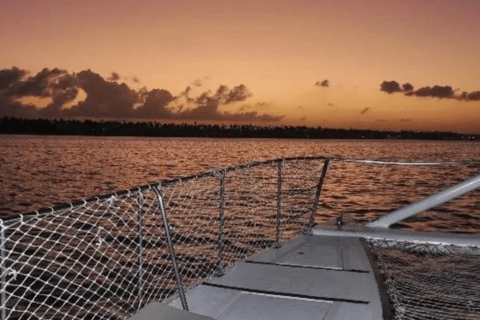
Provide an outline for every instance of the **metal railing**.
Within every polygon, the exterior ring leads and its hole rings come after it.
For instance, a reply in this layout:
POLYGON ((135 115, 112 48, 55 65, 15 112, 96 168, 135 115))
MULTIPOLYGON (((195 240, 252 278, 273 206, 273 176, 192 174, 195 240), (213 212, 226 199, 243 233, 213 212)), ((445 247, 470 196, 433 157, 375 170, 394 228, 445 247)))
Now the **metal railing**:
POLYGON ((480 175, 472 178, 424 199, 401 209, 395 211, 373 222, 366 225, 366 227, 373 228, 388 228, 392 225, 415 215, 421 212, 429 209, 461 196, 480 187, 480 175))
POLYGON ((151 301, 165 301, 179 295, 185 310, 189 310, 184 291, 200 283, 203 279, 221 274, 245 258, 268 247, 275 246, 302 233, 311 233, 316 212, 316 203, 319 198, 328 163, 323 156, 297 159, 279 159, 206 172, 198 175, 165 181, 103 196, 54 207, 0 222, 1 280, 1 320, 29 317, 44 319, 76 319, 80 318, 113 319, 125 319, 151 301))
MULTIPOLYGON (((278 159, 235 166, 139 187, 103 196, 65 204, 23 215, 16 219, 0 220, 1 288, 1 319, 20 319, 26 314, 42 319, 73 319, 94 317, 98 319, 124 319, 152 301, 165 301, 179 295, 184 309, 189 310, 184 291, 211 277, 220 275, 240 261, 268 247, 280 247, 282 242, 303 234, 319 234, 320 229, 314 228, 321 195, 327 171, 332 162, 344 163, 349 162, 388 165, 445 165, 450 163, 407 163, 319 157, 299 157, 278 159)), ((435 200, 404 215, 386 216, 388 226, 438 202, 435 200)), ((480 183, 480 178, 476 177, 461 187, 461 193, 467 192, 480 183)), ((382 218, 366 226, 381 226, 382 218)), ((455 195, 461 194, 456 188, 455 195)))

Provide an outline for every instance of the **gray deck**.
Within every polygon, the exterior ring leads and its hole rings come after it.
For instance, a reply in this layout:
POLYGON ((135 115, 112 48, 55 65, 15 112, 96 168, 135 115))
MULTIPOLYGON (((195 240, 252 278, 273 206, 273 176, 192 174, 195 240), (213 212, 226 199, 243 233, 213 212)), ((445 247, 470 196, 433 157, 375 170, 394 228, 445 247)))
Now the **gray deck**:
MULTIPOLYGON (((326 320, 349 319, 383 319, 382 307, 379 291, 367 256, 358 238, 350 238, 326 236, 304 236, 286 243, 279 249, 272 248, 255 255, 220 277, 214 278, 191 290, 186 294, 190 312, 220 320, 279 319, 321 319, 326 320)), ((169 305, 181 309, 180 299, 175 299, 169 305)))
POLYGON ((181 310, 172 307, 161 303, 156 302, 150 304, 145 307, 139 312, 129 319, 130 320, 187 320, 213 320, 213 318, 181 310))

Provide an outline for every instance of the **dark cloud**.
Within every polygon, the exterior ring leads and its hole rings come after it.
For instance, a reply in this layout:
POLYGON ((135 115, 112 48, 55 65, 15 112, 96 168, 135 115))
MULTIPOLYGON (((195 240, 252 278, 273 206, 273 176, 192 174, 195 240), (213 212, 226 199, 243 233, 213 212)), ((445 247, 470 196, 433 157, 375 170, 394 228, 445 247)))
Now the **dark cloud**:
POLYGON ((408 83, 403 84, 402 87, 403 91, 406 92, 410 92, 414 90, 414 88, 411 84, 407 82, 408 83))
POLYGON ((17 67, 12 67, 14 68, 0 70, 0 90, 4 90, 7 89, 12 85, 13 85, 26 75, 26 71, 18 69, 17 67))
MULTIPOLYGON (((244 101, 252 95, 245 86, 246 85, 241 84, 241 85, 234 87, 231 91, 227 86, 223 85, 219 86, 215 94, 211 95, 210 91, 206 91, 192 101, 197 105, 195 112, 205 112, 206 115, 218 112, 218 107, 221 105, 225 105, 236 102, 244 101)), ((185 88, 185 96, 189 98, 190 87, 185 88)))
POLYGON ((51 70, 46 67, 35 75, 28 78, 22 81, 18 81, 11 89, 8 93, 9 95, 22 97, 26 96, 43 97, 49 97, 57 85, 57 82, 61 80, 63 76, 64 77, 69 77, 68 72, 56 68, 51 70))
POLYGON ((192 84, 193 86, 200 87, 202 86, 202 81, 200 79, 196 79, 192 84))
POLYGON ((10 115, 18 117, 24 117, 23 111, 27 114, 35 110, 30 110, 35 108, 30 108, 28 105, 22 108, 22 104, 14 99, 12 92, 16 86, 17 87, 22 79, 27 73, 27 72, 16 67, 12 67, 11 69, 4 69, 0 70, 0 116, 6 115, 10 115))
POLYGON ((136 77, 134 76, 132 79, 133 82, 136 83, 140 83, 140 80, 136 77))
POLYGON ((480 101, 480 91, 476 91, 474 92, 469 92, 471 93, 466 92, 462 92, 462 93, 459 97, 460 100, 473 101, 480 101))
POLYGON ((189 94, 192 88, 188 87, 182 94, 196 105, 194 108, 185 110, 180 113, 174 114, 182 119, 195 120, 241 121, 259 121, 266 122, 282 120, 283 116, 277 116, 265 114, 260 114, 256 111, 246 112, 241 112, 233 113, 220 111, 220 106, 231 104, 231 103, 244 101, 252 96, 246 86, 242 84, 230 90, 227 86, 221 84, 214 94, 209 91, 205 92, 194 98, 190 98, 189 94))
POLYGON ((385 81, 379 86, 381 87, 380 90, 386 92, 390 94, 396 92, 401 92, 402 90, 400 87, 399 83, 395 81, 385 81))
POLYGON ((118 81, 120 79, 120 75, 118 73, 114 72, 112 72, 110 77, 108 78, 107 79, 107 80, 112 81, 118 81))
POLYGON ((225 100, 224 104, 227 104, 235 102, 243 101, 247 99, 252 96, 252 93, 247 89, 245 85, 241 84, 241 85, 235 87, 226 94, 225 100))
POLYGON ((454 96, 454 92, 451 86, 440 86, 436 85, 432 87, 426 86, 428 87, 423 87, 413 92, 413 95, 421 97, 427 97, 446 98, 453 98, 454 96))
POLYGON ((427 86, 414 90, 414 86, 407 82, 401 86, 395 81, 384 81, 381 85, 380 90, 388 93, 401 92, 406 96, 424 97, 428 97, 442 99, 454 99, 468 101, 480 101, 480 91, 476 91, 468 93, 464 91, 459 95, 454 94, 458 89, 454 90, 451 86, 447 86, 435 85, 431 87, 427 86))
POLYGON ((144 117, 150 118, 155 117, 167 118, 171 118, 172 114, 167 108, 167 105, 175 99, 169 91, 161 89, 154 89, 147 92, 143 95, 144 103, 136 109, 136 115, 143 118, 144 117))
POLYGON ((371 109, 368 107, 365 108, 359 113, 363 115, 364 114, 366 113, 371 109))
POLYGON ((476 92, 472 92, 468 94, 467 95, 467 100, 475 101, 479 101, 480 99, 480 91, 474 91, 476 92))
POLYGON ((195 97, 191 97, 191 87, 187 87, 179 96, 175 97, 169 91, 162 89, 149 90, 145 87, 137 91, 129 87, 124 83, 120 84, 116 82, 120 77, 116 72, 106 79, 88 69, 76 74, 71 74, 64 70, 56 69, 44 69, 35 75, 26 78, 27 71, 14 68, 0 70, 0 116, 33 117, 47 117, 51 118, 70 117, 99 118, 150 118, 184 120, 235 121, 279 121, 284 117, 260 113, 255 111, 243 112, 229 112, 221 111, 222 106, 244 101, 253 96, 246 86, 242 84, 231 89, 224 85, 219 86, 213 95, 209 90, 195 97), (45 99, 49 105, 40 107, 23 103, 25 97, 33 97, 45 99), (72 106, 72 102, 76 99, 81 89, 86 95, 85 99, 72 106), (169 105, 173 102, 177 103, 175 112, 169 105), (187 107, 180 103, 182 99, 186 100, 187 107))
MULTIPOLYGON (((213 102, 224 105, 236 102, 246 101, 245 100, 252 96, 252 95, 246 87, 246 86, 242 84, 237 86, 230 90, 226 85, 220 85, 216 92, 213 96, 209 96, 209 92, 203 92, 197 100, 196 98, 196 103, 200 105, 207 103, 213 102)), ((186 89, 186 93, 188 94, 188 91, 186 89)), ((186 88, 189 89, 190 87, 186 88)))
POLYGON ((328 87, 329 87, 329 80, 322 80, 324 81, 319 82, 321 81, 317 81, 315 84, 315 86, 328 87))
POLYGON ((0 73, 9 75, 12 80, 12 71, 17 75, 15 81, 10 81, 9 85, 0 91, 0 102, 3 106, 2 114, 6 114, 29 115, 34 116, 57 117, 61 115, 61 108, 67 103, 72 101, 77 97, 78 89, 75 85, 75 77, 64 70, 46 68, 42 70, 35 75, 27 78, 18 77, 19 74, 24 75, 28 73, 24 70, 20 70, 16 68, 0 70, 0 73), (50 99, 50 103, 41 109, 35 108, 35 106, 22 104, 21 99, 27 97, 45 98, 50 99))
MULTIPOLYGON (((184 91, 179 94, 177 98, 185 98, 186 102, 189 103, 194 103, 195 101, 195 99, 190 96, 190 92, 192 91, 192 87, 191 86, 187 86, 184 91)), ((210 92, 206 93, 209 94, 210 92)))
POLYGON ((72 115, 86 117, 93 117, 126 118, 134 116, 134 105, 140 101, 138 93, 128 87, 125 83, 119 84, 115 82, 110 82, 103 79, 100 75, 89 70, 79 72, 76 76, 76 80, 78 87, 82 89, 86 94, 86 99, 70 109, 66 110, 68 115, 72 115))

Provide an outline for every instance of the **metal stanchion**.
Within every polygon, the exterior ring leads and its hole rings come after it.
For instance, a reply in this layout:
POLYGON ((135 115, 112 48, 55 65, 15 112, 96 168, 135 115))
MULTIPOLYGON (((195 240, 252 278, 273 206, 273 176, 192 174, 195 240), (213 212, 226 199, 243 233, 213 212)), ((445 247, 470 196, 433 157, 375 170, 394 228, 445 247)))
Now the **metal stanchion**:
POLYGON ((323 166, 322 170, 321 175, 316 188, 316 192, 312 204, 310 212, 310 217, 308 227, 308 234, 312 234, 312 229, 315 223, 315 218, 318 206, 318 202, 320 197, 322 188, 325 178, 329 163, 330 159, 326 159, 323 166))
POLYGON ((277 174, 278 178, 277 185, 277 214, 276 235, 276 245, 274 245, 278 248, 281 247, 280 235, 281 223, 281 212, 282 190, 282 169, 283 161, 279 161, 277 165, 277 174))
POLYGON ((141 190, 138 197, 137 196, 137 201, 139 206, 138 215, 138 235, 139 239, 138 252, 138 264, 139 272, 138 287, 139 311, 143 307, 142 303, 143 297, 143 279, 144 275, 143 264, 143 209, 144 199, 141 190))
POLYGON ((226 174, 225 170, 222 169, 220 179, 220 191, 219 195, 220 195, 219 218, 219 235, 218 239, 219 257, 219 266, 218 275, 223 275, 224 263, 223 251, 224 249, 224 226, 225 222, 224 218, 225 198, 225 186, 226 174))
POLYGON ((1 284, 0 288, 1 294, 1 318, 2 320, 6 320, 6 285, 6 268, 5 253, 5 249, 4 247, 5 243, 4 228, 3 221, 0 220, 0 248, 1 254, 0 252, 1 258, 0 266, 1 280, 1 284))
POLYGON ((176 259, 173 243, 170 234, 170 230, 165 209, 164 210, 163 198, 157 186, 152 186, 158 198, 159 205, 161 210, 166 235, 168 243, 173 266, 181 300, 182 306, 184 310, 188 311, 188 307, 183 286, 181 280, 179 271, 176 259))

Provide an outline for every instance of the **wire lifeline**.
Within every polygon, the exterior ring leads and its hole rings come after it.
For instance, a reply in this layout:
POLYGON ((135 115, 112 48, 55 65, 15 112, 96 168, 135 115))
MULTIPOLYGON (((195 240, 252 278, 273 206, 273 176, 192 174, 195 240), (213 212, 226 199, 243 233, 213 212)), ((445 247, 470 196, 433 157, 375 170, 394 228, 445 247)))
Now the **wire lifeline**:
POLYGON ((453 161, 449 162, 407 162, 387 161, 379 160, 357 159, 350 159, 347 158, 343 159, 337 159, 337 161, 344 160, 342 161, 349 162, 359 163, 376 164, 380 164, 391 165, 420 166, 424 165, 426 166, 447 165, 452 165, 460 163, 458 162, 453 161))
MULTIPOLYGON (((254 161, 241 165, 227 167, 223 169, 227 172, 241 169, 245 169, 260 166, 267 165, 281 161, 288 162, 302 160, 322 160, 329 159, 336 162, 352 162, 373 164, 398 165, 422 165, 433 166, 437 165, 441 166, 446 165, 454 165, 470 163, 479 163, 479 160, 463 160, 440 162, 401 162, 378 160, 374 160, 338 157, 314 156, 302 156, 300 157, 289 157, 279 158, 263 161, 254 161)), ((118 196, 135 191, 139 188, 143 190, 147 190, 159 184, 159 182, 132 188, 128 190, 118 191, 118 192, 82 200, 69 203, 62 203, 50 208, 44 208, 31 212, 24 213, 25 216, 38 215, 38 214, 51 213, 61 209, 64 209, 66 205, 71 209, 85 205, 90 201, 96 200, 95 201, 114 196, 118 196)), ((216 169, 193 175, 160 181, 165 185, 174 184, 180 182, 194 180, 206 176, 211 176, 216 174, 214 173, 220 169, 216 169)))

